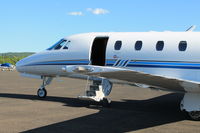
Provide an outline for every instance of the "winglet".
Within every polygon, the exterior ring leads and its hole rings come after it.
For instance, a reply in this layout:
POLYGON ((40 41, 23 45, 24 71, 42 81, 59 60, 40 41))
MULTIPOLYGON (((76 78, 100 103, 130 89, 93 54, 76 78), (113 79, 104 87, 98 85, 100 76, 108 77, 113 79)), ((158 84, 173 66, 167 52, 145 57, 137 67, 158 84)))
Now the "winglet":
POLYGON ((187 32, 192 32, 196 29, 196 25, 194 25, 192 26, 185 31, 187 32))

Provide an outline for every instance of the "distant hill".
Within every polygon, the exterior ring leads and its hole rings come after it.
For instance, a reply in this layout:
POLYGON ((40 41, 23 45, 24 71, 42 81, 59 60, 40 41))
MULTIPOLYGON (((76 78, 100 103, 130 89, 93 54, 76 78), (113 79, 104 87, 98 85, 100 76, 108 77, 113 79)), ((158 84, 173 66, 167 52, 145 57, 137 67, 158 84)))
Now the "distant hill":
POLYGON ((34 54, 34 52, 10 52, 6 53, 0 53, 0 56, 28 56, 34 54))
POLYGON ((10 52, 8 53, 0 53, 0 64, 6 63, 10 63, 14 65, 16 64, 16 62, 30 55, 34 54, 34 52, 10 52))

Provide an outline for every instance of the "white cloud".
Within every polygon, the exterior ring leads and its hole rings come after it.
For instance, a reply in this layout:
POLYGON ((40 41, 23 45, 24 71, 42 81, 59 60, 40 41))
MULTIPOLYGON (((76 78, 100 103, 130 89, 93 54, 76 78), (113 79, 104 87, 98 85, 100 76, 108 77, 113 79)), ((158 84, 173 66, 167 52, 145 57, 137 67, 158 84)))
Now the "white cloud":
POLYGON ((85 9, 88 11, 92 11, 94 9, 90 8, 85 9))
POLYGON ((91 9, 93 8, 87 8, 87 12, 88 11, 96 15, 105 14, 109 13, 109 11, 105 9, 101 8, 91 9))
POLYGON ((75 16, 82 16, 84 14, 81 12, 69 12, 68 15, 75 16))
MULTIPOLYGON (((87 8, 86 10, 91 13, 95 15, 98 15, 105 14, 109 13, 109 11, 105 9, 101 8, 87 8)), ((75 11, 73 12, 69 12, 68 15, 75 16, 83 16, 84 13, 80 11, 75 11)))

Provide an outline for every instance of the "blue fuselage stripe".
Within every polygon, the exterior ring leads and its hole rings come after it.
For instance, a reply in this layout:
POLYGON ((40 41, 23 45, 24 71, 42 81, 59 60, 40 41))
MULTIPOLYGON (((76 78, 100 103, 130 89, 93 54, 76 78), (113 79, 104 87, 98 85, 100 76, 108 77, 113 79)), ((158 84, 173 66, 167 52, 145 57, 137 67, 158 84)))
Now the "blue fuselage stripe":
MULTIPOLYGON (((200 63, 193 63, 189 62, 191 63, 183 62, 158 62, 154 61, 156 62, 150 61, 133 61, 129 62, 126 66, 127 67, 135 67, 152 68, 168 68, 185 69, 200 69, 200 63)), ((71 60, 69 61, 55 61, 43 62, 33 63, 25 65, 25 66, 29 66, 46 65, 87 65, 91 62, 88 60, 83 60, 79 61, 77 60, 73 61, 71 60)), ((106 62, 106 66, 113 66, 116 62, 117 61, 111 60, 112 61, 107 60, 106 62)))
POLYGON ((171 66, 157 65, 137 65, 131 64, 133 65, 130 64, 125 67, 137 67, 150 68, 170 68, 183 69, 200 69, 200 67, 194 66, 171 66))

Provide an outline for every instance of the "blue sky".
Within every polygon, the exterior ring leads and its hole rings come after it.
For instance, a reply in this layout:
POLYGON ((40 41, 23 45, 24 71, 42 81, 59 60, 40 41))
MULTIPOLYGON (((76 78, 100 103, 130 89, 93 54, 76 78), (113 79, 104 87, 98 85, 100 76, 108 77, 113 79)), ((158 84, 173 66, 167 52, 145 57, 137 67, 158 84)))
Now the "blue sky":
POLYGON ((168 0, 164 1, 160 0, 1 0, 0 7, 0 53, 5 52, 37 52, 45 49, 63 37, 73 34, 88 32, 108 32, 112 31, 121 32, 148 31, 163 31, 167 30, 176 31, 183 31, 192 25, 196 25, 198 31, 200 24, 200 0, 168 0))

